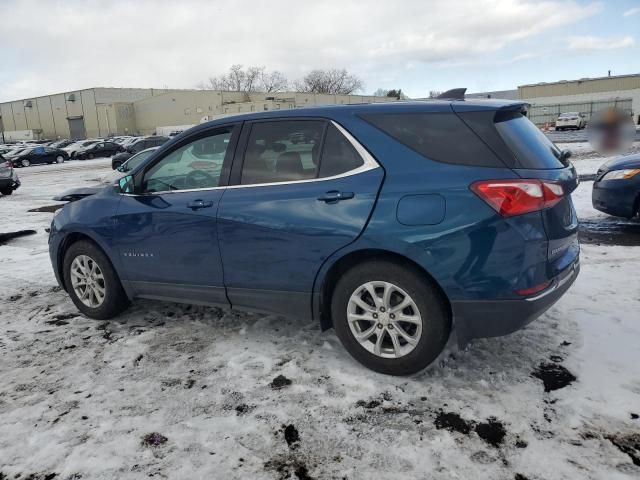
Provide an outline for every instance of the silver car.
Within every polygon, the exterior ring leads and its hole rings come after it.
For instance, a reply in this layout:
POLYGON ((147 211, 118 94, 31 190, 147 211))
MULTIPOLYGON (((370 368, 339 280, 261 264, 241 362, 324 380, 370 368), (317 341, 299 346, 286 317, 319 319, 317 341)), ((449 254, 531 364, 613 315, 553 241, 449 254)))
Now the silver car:
POLYGON ((11 195, 21 184, 17 174, 13 167, 12 162, 8 161, 0 154, 0 193, 3 195, 11 195))

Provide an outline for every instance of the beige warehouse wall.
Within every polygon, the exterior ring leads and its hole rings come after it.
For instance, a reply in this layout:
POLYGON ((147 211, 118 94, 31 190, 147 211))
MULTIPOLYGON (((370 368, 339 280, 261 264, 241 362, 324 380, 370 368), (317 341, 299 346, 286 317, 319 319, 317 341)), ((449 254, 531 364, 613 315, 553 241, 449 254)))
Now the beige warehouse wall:
POLYGON ((271 93, 253 93, 201 90, 105 88, 101 87, 31 98, 32 107, 25 109, 23 100, 0 104, 0 112, 5 130, 41 129, 45 138, 69 137, 68 117, 82 118, 88 137, 107 136, 117 134, 150 134, 155 132, 155 127, 198 124, 203 117, 215 117, 232 114, 296 108, 319 105, 395 101, 391 98, 356 95, 331 95, 289 92, 271 93))
POLYGON ((68 138, 70 134, 67 118, 68 114, 66 105, 65 94, 58 94, 54 95, 48 96, 50 102, 52 106, 53 121, 55 124, 55 131, 54 138, 62 137, 63 138, 68 138))
POLYGON ((24 110, 23 101, 15 101, 11 103, 11 109, 13 113, 14 122, 15 126, 15 130, 27 130, 28 128, 25 114, 24 110))
POLYGON ((134 102, 135 128, 141 133, 147 134, 155 132, 155 127, 162 126, 198 124, 203 117, 223 114, 235 109, 233 105, 244 102, 247 98, 246 94, 239 92, 225 92, 205 90, 187 90, 183 91, 176 91, 161 95, 155 96, 134 102))
POLYGON ((630 76, 608 77, 593 79, 575 80, 563 82, 518 86, 519 98, 524 99, 555 96, 569 96, 585 94, 603 93, 636 89, 640 89, 640 75, 628 75, 630 76))
POLYGON ((34 100, 34 108, 37 109, 40 127, 42 130, 42 134, 44 138, 56 138, 56 131, 51 103, 48 97, 40 97, 34 100))
MULTIPOLYGON (((104 130, 105 132, 105 127, 100 123, 106 123, 104 117, 102 119, 95 101, 95 95, 93 90, 84 90, 80 92, 80 105, 84 122, 87 137, 97 137, 102 136, 104 130)), ((78 103, 77 99, 74 103, 78 103)))
POLYGON ((124 135, 133 133, 136 130, 135 113, 134 107, 132 103, 128 103, 124 104, 115 104, 115 120, 117 128, 115 132, 119 135, 124 135))
POLYGON ((12 131, 16 130, 15 125, 13 113, 10 103, 0 104, 0 115, 2 118, 4 130, 8 131, 12 131))

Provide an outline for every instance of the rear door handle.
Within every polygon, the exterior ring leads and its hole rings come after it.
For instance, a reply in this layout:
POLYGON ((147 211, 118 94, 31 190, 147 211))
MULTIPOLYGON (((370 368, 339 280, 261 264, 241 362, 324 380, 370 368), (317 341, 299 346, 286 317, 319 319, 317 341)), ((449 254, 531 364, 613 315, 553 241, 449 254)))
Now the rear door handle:
POLYGON ((204 208, 209 208, 213 206, 213 202, 211 201, 204 201, 199 199, 189 202, 187 205, 187 207, 195 211, 204 208))
POLYGON ((318 197, 318 201, 323 201, 326 203, 336 203, 342 200, 352 199, 355 196, 353 192, 330 191, 318 197))

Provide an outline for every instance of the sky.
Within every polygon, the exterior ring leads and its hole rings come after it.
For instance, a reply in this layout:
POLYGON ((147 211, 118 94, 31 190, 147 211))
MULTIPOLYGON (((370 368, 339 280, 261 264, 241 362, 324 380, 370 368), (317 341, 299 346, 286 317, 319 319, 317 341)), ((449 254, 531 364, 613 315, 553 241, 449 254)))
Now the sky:
POLYGON ((572 0, 416 0, 376 1, 332 0, 315 1, 295 0, 99 0, 0 0, 0 102, 90 87, 194 88, 211 76, 223 73, 233 64, 264 66, 269 70, 280 70, 292 81, 317 68, 344 68, 362 78, 365 86, 361 93, 371 94, 378 89, 400 88, 412 98, 426 97, 431 90, 441 91, 456 87, 467 87, 469 92, 511 89, 524 84, 600 76, 640 73, 640 0, 586 1, 572 0))

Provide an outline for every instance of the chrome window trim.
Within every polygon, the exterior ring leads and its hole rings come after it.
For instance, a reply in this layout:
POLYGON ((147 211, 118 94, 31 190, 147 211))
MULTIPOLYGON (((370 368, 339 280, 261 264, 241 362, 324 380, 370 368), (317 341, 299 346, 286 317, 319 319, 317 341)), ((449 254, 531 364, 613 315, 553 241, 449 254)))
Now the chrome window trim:
MULTIPOLYGON (((360 174, 380 167, 380 165, 370 153, 346 130, 341 125, 330 119, 331 124, 345 137, 354 148, 363 161, 362 165, 356 168, 337 175, 328 177, 276 182, 241 185, 243 184, 224 186, 191 189, 173 190, 153 192, 142 194, 121 194, 127 196, 139 196, 152 195, 169 194, 228 189, 248 188, 309 183, 316 182, 328 181, 360 174)), ((114 186, 118 186, 117 182, 114 186)))
POLYGON ((330 119, 331 124, 348 140, 362 159, 363 163, 361 166, 343 173, 329 177, 306 179, 290 181, 263 183, 256 184, 236 185, 232 185, 225 187, 230 189, 259 187, 264 186, 272 186, 283 185, 300 184, 333 180, 359 174, 380 167, 378 163, 370 153, 347 131, 341 125, 330 119))

